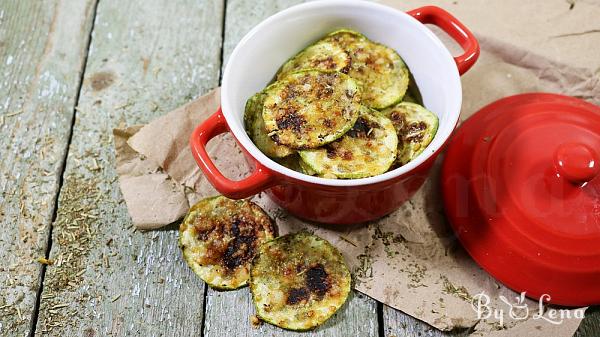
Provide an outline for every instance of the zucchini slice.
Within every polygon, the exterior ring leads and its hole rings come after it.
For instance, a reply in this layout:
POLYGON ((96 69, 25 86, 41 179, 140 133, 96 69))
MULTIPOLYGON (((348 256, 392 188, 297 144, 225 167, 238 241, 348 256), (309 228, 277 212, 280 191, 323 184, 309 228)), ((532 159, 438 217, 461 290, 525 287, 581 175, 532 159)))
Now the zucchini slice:
POLYGON ((391 121, 379 113, 364 106, 355 124, 343 137, 321 148, 298 151, 304 163, 314 170, 317 174, 324 177, 350 178, 362 178, 381 174, 387 171, 395 161, 398 142, 396 131, 391 121))
POLYGON ((418 104, 420 103, 417 100, 411 93, 407 92, 404 96, 402 100, 402 102, 408 102, 418 104))
POLYGON ((438 128, 438 118, 435 114, 418 104, 407 102, 402 102, 382 112, 391 120, 395 127, 398 135, 398 152, 396 164, 400 166, 404 165, 419 155, 427 147, 434 137, 438 128))
POLYGON ((247 200, 232 200, 222 196, 218 196, 202 200, 191 208, 180 226, 179 233, 179 245, 182 250, 184 259, 194 272, 212 288, 223 290, 236 289, 246 285, 249 279, 251 262, 262 243, 272 239, 276 236, 276 227, 270 217, 257 205, 247 200))
POLYGON ((414 78, 413 74, 409 72, 409 82, 407 91, 404 97, 403 96, 403 101, 415 103, 421 105, 423 105, 423 101, 422 96, 414 78))
POLYGON ((299 167, 301 168, 301 172, 307 175, 309 175, 313 176, 317 175, 317 172, 313 169, 300 158, 302 157, 299 157, 299 167))
POLYGON ((346 50, 351 58, 351 65, 348 75, 355 79, 360 83, 363 90, 362 103, 372 108, 380 110, 400 102, 405 94, 408 86, 409 78, 409 72, 405 64, 397 52, 390 48, 383 45, 366 40, 360 40, 353 43, 349 44, 346 50))
POLYGON ((326 41, 321 41, 308 47, 284 64, 276 76, 278 80, 283 78, 295 71, 306 69, 316 69, 326 71, 338 71, 344 73, 348 72, 350 65, 350 58, 343 48, 341 48, 338 44, 326 41))
POLYGON ((252 263, 250 286, 258 317, 267 322, 286 329, 300 331, 312 329, 326 321, 345 303, 351 288, 351 275, 340 252, 326 240, 306 232, 301 232, 283 236, 262 245, 252 263))
POLYGON ((283 166, 298 172, 308 175, 317 175, 317 173, 309 166, 303 162, 298 153, 282 158, 275 158, 275 161, 283 166))
POLYGON ((275 161, 281 165, 286 167, 292 170, 303 173, 303 170, 300 164, 300 158, 297 152, 289 156, 282 158, 274 158, 275 161))
POLYGON ((267 134, 262 114, 263 103, 266 96, 265 92, 261 92, 256 94, 246 101, 244 120, 246 130, 255 145, 266 155, 273 158, 280 158, 288 156, 296 151, 286 146, 275 143, 267 134))
POLYGON ((331 142, 340 137, 353 126, 359 114, 361 95, 357 83, 347 75, 339 72, 326 72, 315 70, 306 70, 293 73, 275 83, 267 91, 262 114, 268 134, 276 143, 296 149, 304 149, 315 148, 331 142))
POLYGON ((343 28, 345 29, 340 29, 332 32, 327 35, 322 41, 333 42, 341 46, 344 50, 348 50, 348 46, 358 41, 365 41, 368 39, 364 35, 356 31, 343 28))

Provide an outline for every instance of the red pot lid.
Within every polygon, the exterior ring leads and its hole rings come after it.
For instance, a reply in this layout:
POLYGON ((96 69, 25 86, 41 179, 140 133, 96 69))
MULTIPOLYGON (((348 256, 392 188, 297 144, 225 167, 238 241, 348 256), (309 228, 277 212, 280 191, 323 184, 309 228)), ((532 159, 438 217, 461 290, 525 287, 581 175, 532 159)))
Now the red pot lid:
POLYGON ((518 292, 526 292, 528 297, 539 298, 545 294, 550 295, 550 303, 578 306, 600 303, 600 107, 575 98, 552 94, 535 93, 512 96, 495 102, 483 108, 462 125, 451 140, 442 169, 442 183, 446 213, 457 236, 470 255, 488 272, 507 286, 518 292))

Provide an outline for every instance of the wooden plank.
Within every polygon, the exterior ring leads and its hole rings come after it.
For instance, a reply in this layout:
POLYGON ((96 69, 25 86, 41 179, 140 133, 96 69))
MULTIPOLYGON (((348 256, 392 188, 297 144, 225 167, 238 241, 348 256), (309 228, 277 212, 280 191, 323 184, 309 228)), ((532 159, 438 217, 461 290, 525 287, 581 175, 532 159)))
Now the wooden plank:
POLYGON ((177 244, 177 231, 172 227, 162 231, 140 232, 133 229, 119 190, 115 169, 112 129, 118 126, 145 123, 181 105, 218 84, 221 50, 223 2, 211 0, 139 0, 135 1, 101 0, 98 5, 91 43, 62 187, 60 193, 57 219, 53 227, 50 257, 56 262, 46 271, 36 335, 71 336, 200 336, 203 316, 204 285, 183 262, 177 244))
POLYGON ((459 337, 468 336, 469 332, 468 330, 464 330, 448 332, 444 332, 437 329, 424 322, 402 312, 394 309, 388 306, 384 305, 383 310, 383 329, 385 337, 419 337, 423 336, 436 337, 459 337))
POLYGON ((223 46, 224 56, 223 66, 227 63, 227 59, 241 38, 251 29, 269 16, 294 5, 309 1, 307 0, 279 0, 259 1, 227 0, 225 28, 225 38, 223 46))
POLYGON ((574 337, 593 337, 600 336, 600 306, 594 306, 587 309, 586 311, 584 320, 581 323, 578 329, 574 335, 574 337))
POLYGON ((295 336, 325 336, 330 337, 339 336, 343 337, 352 336, 378 336, 377 302, 364 295, 354 291, 347 303, 330 319, 325 324, 310 332, 296 332, 284 330, 266 323, 256 327, 251 324, 250 317, 256 312, 248 288, 242 290, 229 292, 220 292, 209 289, 207 293, 206 304, 204 337, 217 336, 255 337, 266 336, 290 337, 295 336))
POLYGON ((53 216, 60 177, 71 127, 72 118, 91 27, 95 0, 89 0, 70 3, 66 1, 4 1, 0 3, 0 192, 0 262, 0 335, 26 336, 29 332, 34 311, 42 267, 36 260, 45 255, 49 232, 49 225, 53 216))
MULTIPOLYGON (((249 319, 255 312, 251 299, 251 295, 247 289, 233 292, 218 292, 208 288, 206 302, 204 336, 262 336, 266 335, 289 336, 295 336, 299 334, 287 331, 265 324, 258 328, 253 327, 250 323, 249 319)), ((378 334, 377 302, 370 298, 358 293, 354 293, 347 305, 323 326, 311 333, 304 335, 317 336, 374 336, 378 334)), ((227 1, 225 28, 224 55, 225 61, 237 43, 251 28, 270 15, 295 4, 302 2, 298 0, 286 0, 253 2, 238 0, 227 1)))

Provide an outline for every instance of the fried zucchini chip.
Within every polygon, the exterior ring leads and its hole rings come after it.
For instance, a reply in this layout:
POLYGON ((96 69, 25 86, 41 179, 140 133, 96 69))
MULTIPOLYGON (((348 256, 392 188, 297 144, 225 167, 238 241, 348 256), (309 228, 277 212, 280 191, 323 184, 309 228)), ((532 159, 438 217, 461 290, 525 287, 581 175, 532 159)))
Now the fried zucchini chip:
POLYGON ((364 41, 368 39, 362 34, 358 32, 348 29, 339 29, 328 34, 322 41, 332 42, 337 44, 346 51, 348 46, 358 41, 364 41))
POLYGON ((309 175, 316 175, 316 172, 310 168, 307 164, 305 164, 297 153, 293 155, 282 158, 275 158, 275 161, 283 166, 298 172, 309 175))
POLYGON ((284 64, 276 76, 278 80, 283 78, 295 71, 307 69, 314 69, 326 71, 338 71, 344 73, 348 72, 350 65, 350 58, 343 48, 338 44, 326 41, 321 41, 308 47, 284 64))
POLYGON ((286 329, 299 331, 312 329, 326 321, 345 303, 351 288, 351 275, 339 251, 325 240, 305 231, 280 237, 261 246, 257 255, 253 260, 251 272, 250 287, 258 315, 262 320, 286 329))
POLYGON ((302 157, 299 157, 299 167, 301 168, 301 172, 305 174, 313 176, 317 175, 317 172, 313 169, 300 158, 302 157))
POLYGON ((273 158, 280 158, 288 156, 296 151, 286 146, 277 144, 268 136, 262 114, 263 105, 266 94, 263 92, 259 92, 246 101, 244 120, 246 131, 256 146, 266 155, 273 158))
POLYGON ((416 98, 411 94, 408 91, 404 96, 402 100, 402 102, 406 102, 418 104, 418 102, 416 98))
POLYGON ((382 111, 393 123, 398 136, 398 152, 396 161, 396 165, 402 166, 415 158, 427 147, 434 137, 438 128, 438 119, 436 115, 422 106, 418 104, 407 102, 402 102, 383 111, 382 111))
POLYGON ((362 103, 372 108, 380 110, 400 102, 406 93, 409 81, 409 71, 405 64, 397 52, 390 48, 385 46, 365 39, 357 41, 348 45, 346 51, 351 56, 351 66, 348 74, 359 82, 363 90, 362 103))
POLYGON ((303 173, 302 167, 300 165, 300 159, 299 154, 295 153, 291 155, 283 158, 275 158, 274 160, 281 165, 286 167, 292 170, 303 173))
POLYGON ((371 41, 358 32, 347 29, 340 29, 327 35, 322 41, 335 42, 347 52, 351 60, 351 65, 348 74, 359 82, 363 89, 363 104, 378 110, 388 107, 401 101, 407 89, 409 80, 409 72, 401 57, 391 48, 371 41))
POLYGON ((395 161, 398 142, 396 131, 391 121, 381 114, 366 107, 363 107, 355 125, 341 138, 318 149, 305 150, 299 151, 302 161, 320 176, 324 177, 351 178, 362 178, 381 174, 387 171, 395 161))
POLYGON ((270 86, 266 93, 263 110, 263 117, 268 134, 276 143, 296 149, 304 149, 315 148, 331 142, 339 138, 354 125, 359 113, 361 96, 357 83, 347 75, 339 72, 326 72, 315 70, 307 70, 293 73, 270 86))
POLYGON ((409 72, 409 82, 407 91, 402 100, 402 101, 415 103, 420 105, 424 105, 423 104, 422 96, 414 78, 414 77, 410 71, 409 72))
POLYGON ((250 265, 260 245, 276 236, 276 229, 273 221, 259 206, 247 200, 232 200, 222 196, 218 196, 202 200, 191 208, 181 225, 179 231, 179 244, 182 250, 184 259, 194 272, 212 288, 223 290, 236 289, 247 285, 250 275, 250 265))

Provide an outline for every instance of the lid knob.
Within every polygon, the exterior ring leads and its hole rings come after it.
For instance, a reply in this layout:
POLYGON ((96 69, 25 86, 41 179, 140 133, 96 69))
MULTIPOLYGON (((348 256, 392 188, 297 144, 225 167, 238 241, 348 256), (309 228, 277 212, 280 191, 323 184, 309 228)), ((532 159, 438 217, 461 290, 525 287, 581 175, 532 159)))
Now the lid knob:
POLYGON ((577 143, 564 143, 559 145, 554 154, 554 161, 559 175, 565 178, 573 184, 582 185, 590 181, 600 174, 600 163, 598 153, 593 149, 585 144, 577 143))

